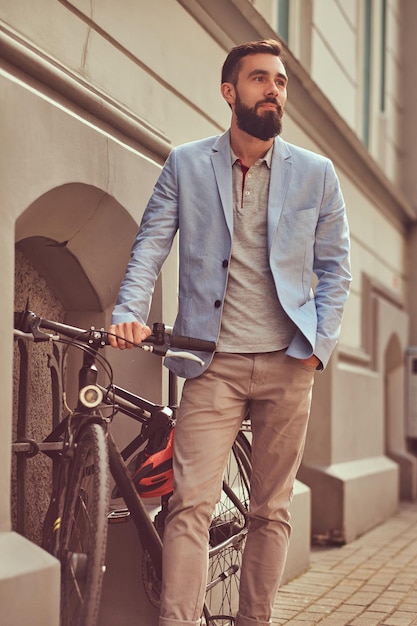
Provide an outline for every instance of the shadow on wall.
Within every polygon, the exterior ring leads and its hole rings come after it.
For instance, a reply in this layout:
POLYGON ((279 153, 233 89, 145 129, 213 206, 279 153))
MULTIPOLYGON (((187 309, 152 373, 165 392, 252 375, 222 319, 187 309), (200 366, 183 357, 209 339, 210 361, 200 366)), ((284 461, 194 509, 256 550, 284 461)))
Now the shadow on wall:
MULTIPOLYGON (((13 378, 13 441, 29 438, 40 441, 51 431, 54 417, 51 367, 58 358, 54 353, 51 345, 42 343, 34 346, 31 342, 18 342, 14 343, 13 378)), ((51 484, 52 460, 42 453, 32 457, 20 454, 12 456, 11 503, 13 529, 40 546, 42 537, 42 523, 47 509, 51 484)), ((48 316, 62 322, 65 317, 65 309, 49 287, 46 280, 37 272, 20 251, 16 249, 15 264, 15 311, 23 310, 28 302, 31 309, 40 312, 44 317, 48 316)))

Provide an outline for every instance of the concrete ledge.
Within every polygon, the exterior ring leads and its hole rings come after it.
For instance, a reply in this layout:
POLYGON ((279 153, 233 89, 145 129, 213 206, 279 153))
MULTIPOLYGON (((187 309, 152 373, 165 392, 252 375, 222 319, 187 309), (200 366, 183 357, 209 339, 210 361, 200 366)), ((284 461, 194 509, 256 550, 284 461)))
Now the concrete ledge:
POLYGON ((282 585, 303 573, 309 568, 310 556, 311 528, 311 493, 309 487, 299 481, 295 481, 294 488, 294 495, 291 510, 291 516, 292 532, 287 560, 283 576, 282 585))
POLYGON ((25 624, 32 626, 56 626, 59 622, 60 584, 60 569, 59 562, 49 554, 17 533, 11 532, 0 533, 0 593, 1 623, 10 626, 21 626, 25 624))
POLYGON ((408 452, 401 450, 398 451, 394 450, 389 452, 389 457, 398 465, 400 474, 400 499, 414 501, 417 497, 417 458, 408 452))
POLYGON ((335 464, 327 467, 302 465, 297 478, 310 487, 312 494, 312 535, 314 539, 330 543, 348 543, 388 518, 397 510, 399 499, 399 466, 387 457, 381 456, 357 461, 335 464))

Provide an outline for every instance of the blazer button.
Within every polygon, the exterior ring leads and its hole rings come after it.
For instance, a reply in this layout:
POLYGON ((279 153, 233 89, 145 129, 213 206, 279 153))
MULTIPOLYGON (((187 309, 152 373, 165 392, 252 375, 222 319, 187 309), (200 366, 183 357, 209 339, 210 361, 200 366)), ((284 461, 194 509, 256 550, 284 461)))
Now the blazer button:
POLYGON ((223 268, 229 267, 228 266, 229 263, 227 259, 226 259, 224 260, 223 260, 222 264, 223 268))
POLYGON ((216 300, 214 304, 215 307, 218 308, 220 307, 222 303, 221 302, 220 300, 216 300))

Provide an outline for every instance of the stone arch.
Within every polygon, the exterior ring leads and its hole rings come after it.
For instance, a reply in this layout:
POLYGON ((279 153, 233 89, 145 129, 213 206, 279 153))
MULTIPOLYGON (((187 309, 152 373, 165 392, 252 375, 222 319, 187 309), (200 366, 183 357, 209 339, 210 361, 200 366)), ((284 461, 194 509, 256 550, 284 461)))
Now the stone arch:
MULTIPOLYGON (((129 211, 107 192, 95 186, 76 182, 55 187, 34 200, 16 220, 15 229, 16 248, 25 256, 33 267, 44 279, 64 308, 64 321, 83 328, 93 325, 106 328, 110 322, 112 309, 129 259, 131 245, 137 230, 141 215, 135 220, 129 211)), ((118 377, 130 388, 144 379, 152 400, 159 402, 161 398, 162 377, 160 359, 148 359, 141 351, 136 351, 128 360, 124 354, 108 349, 111 354, 112 364, 118 377)), ((155 288, 150 316, 151 321, 164 321, 162 307, 162 275, 155 288)), ((48 311, 39 311, 42 316, 47 317, 48 311)))
POLYGON ((47 281, 68 311, 104 311, 113 304, 128 259, 130 246, 137 229, 137 224, 127 211, 112 196, 100 189, 87 184, 69 183, 50 190, 34 201, 16 220, 16 246, 47 281))

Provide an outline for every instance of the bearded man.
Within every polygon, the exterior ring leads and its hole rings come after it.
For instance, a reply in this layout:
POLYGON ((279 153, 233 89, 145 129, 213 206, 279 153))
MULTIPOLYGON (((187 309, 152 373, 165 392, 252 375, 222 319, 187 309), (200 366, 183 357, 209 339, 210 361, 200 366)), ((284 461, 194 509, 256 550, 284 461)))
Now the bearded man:
POLYGON ((294 482, 303 453, 315 373, 326 366, 338 338, 350 281, 348 226, 344 202, 332 163, 326 158, 285 142, 280 136, 286 99, 288 78, 278 41, 264 39, 232 48, 222 69, 221 93, 231 110, 231 126, 224 134, 174 148, 167 159, 145 211, 114 311, 110 332, 119 335, 111 340, 114 348, 131 348, 151 334, 147 322, 154 284, 179 230, 179 286, 178 313, 173 332, 217 342, 215 355, 198 353, 205 361, 205 367, 175 358, 165 359, 170 370, 186 379, 178 412, 174 450, 174 489, 164 537, 160 626, 198 626, 202 614, 207 572, 208 529, 212 513, 221 491, 222 475, 233 441, 249 410, 252 433, 252 465, 249 528, 242 564, 237 626, 268 626, 285 563, 291 529, 289 512, 294 482))

